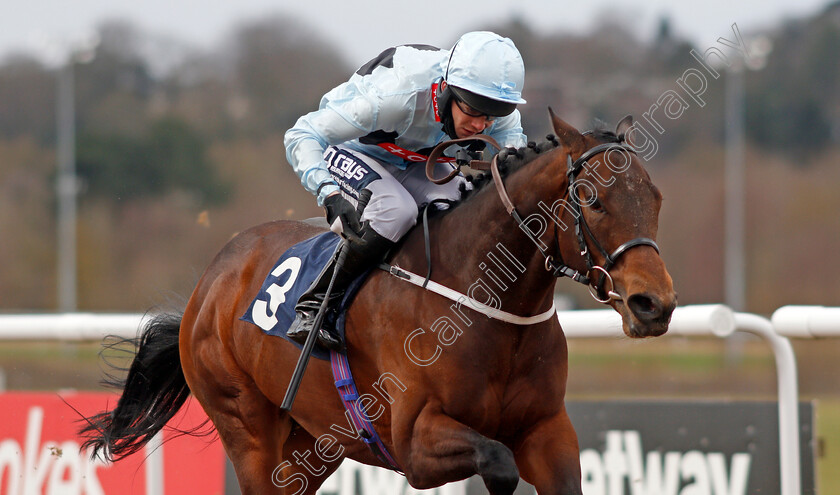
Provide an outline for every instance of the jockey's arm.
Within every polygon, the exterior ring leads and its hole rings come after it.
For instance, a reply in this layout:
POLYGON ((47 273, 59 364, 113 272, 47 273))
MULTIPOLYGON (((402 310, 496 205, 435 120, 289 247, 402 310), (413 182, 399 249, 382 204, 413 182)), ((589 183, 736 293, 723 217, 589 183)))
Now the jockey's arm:
POLYGON ((366 135, 376 129, 395 129, 399 131, 405 128, 413 111, 413 101, 407 101, 406 95, 382 97, 375 88, 367 87, 358 81, 353 79, 334 88, 323 97, 318 110, 303 116, 285 134, 286 157, 300 179, 303 186, 317 197, 318 204, 323 205, 324 198, 340 190, 331 177, 323 157, 324 151, 328 146, 341 144, 366 135))
POLYGON ((295 125, 285 133, 286 158, 306 189, 316 196, 319 205, 323 205, 323 200, 329 195, 338 191, 339 187, 332 179, 323 156, 326 148, 331 145, 338 144, 354 139, 365 134, 364 130, 360 129, 348 122, 332 108, 323 108, 300 117, 295 125))

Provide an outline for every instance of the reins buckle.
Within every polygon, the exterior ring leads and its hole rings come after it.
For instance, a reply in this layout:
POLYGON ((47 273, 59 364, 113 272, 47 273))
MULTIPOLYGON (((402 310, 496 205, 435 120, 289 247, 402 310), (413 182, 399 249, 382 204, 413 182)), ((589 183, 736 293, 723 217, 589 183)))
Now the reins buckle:
POLYGON ((401 270, 397 267, 392 265, 388 270, 390 274, 397 277, 402 279, 409 280, 410 276, 403 271, 401 270))

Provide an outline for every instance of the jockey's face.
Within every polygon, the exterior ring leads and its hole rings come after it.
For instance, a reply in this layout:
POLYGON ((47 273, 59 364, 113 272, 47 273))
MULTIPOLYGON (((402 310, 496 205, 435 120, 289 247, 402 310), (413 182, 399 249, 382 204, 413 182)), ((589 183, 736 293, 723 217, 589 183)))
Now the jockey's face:
MULTIPOLYGON (((485 115, 481 114, 471 115, 467 113, 462 109, 461 105, 465 105, 465 103, 459 101, 457 97, 453 97, 451 103, 451 113, 456 134, 458 138, 465 138, 483 132, 492 122, 492 117, 489 118, 485 115)), ((474 114, 474 110, 468 108, 467 111, 474 114)))

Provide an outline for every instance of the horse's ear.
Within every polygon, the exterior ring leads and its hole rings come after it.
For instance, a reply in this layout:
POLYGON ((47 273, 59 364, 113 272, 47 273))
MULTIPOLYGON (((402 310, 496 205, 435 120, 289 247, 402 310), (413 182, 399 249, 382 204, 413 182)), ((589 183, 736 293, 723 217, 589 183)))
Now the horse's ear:
POLYGON ((560 142, 571 150, 582 148, 584 144, 584 139, 580 132, 575 128, 561 119, 556 115, 551 107, 548 107, 549 112, 553 128, 560 142))
POLYGON ((620 142, 626 140, 628 131, 630 130, 633 124, 633 119, 632 115, 627 115, 618 122, 615 133, 620 142))

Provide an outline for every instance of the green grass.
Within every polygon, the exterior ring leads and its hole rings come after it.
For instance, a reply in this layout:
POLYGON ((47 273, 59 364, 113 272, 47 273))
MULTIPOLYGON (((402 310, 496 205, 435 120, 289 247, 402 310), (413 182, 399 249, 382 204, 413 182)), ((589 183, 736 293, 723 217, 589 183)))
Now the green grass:
POLYGON ((817 458, 817 485, 818 493, 822 495, 840 494, 840 471, 838 467, 840 463, 840 398, 819 400, 816 409, 816 432, 822 448, 822 456, 817 458))
MULTIPOLYGON (((105 364, 101 358, 102 345, 98 343, 56 343, 34 342, 5 342, 0 345, 0 369, 4 375, 6 388, 10 390, 50 390, 63 389, 102 390, 100 382, 104 377, 105 364)), ((124 356, 117 352, 110 350, 103 353, 110 361, 123 365, 127 362, 124 356)))
MULTIPOLYGON (((699 353, 694 349, 671 349, 667 352, 663 352, 660 348, 655 347, 646 349, 639 347, 635 349, 631 346, 626 353, 617 353, 608 349, 604 351, 590 349, 571 353, 569 357, 569 365, 571 369, 577 366, 617 366, 623 364, 630 366, 642 365, 646 367, 660 368, 665 367, 679 372, 696 373, 708 373, 713 370, 729 365, 725 352, 712 352, 708 350, 699 353)), ((737 362, 738 366, 764 369, 773 365, 773 356, 751 353, 738 357, 737 362)))
POLYGON ((87 363, 95 362, 101 348, 100 344, 90 343, 44 343, 22 342, 7 342, 0 345, 0 363, 5 361, 32 360, 72 359, 76 364, 80 361, 87 363))

